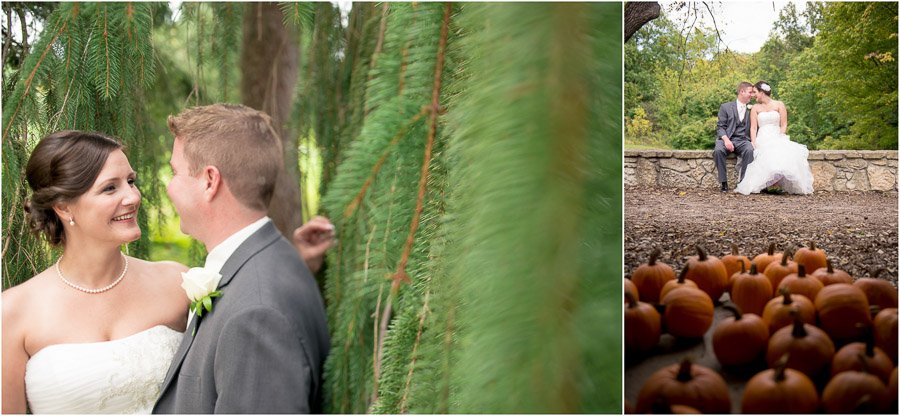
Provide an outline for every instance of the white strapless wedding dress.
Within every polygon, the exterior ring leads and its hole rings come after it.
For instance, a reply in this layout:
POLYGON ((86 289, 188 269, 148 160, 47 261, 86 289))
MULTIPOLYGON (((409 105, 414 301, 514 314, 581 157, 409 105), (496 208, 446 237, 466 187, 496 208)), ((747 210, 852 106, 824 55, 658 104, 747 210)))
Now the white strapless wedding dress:
POLYGON ((37 352, 26 364, 25 383, 27 399, 32 413, 84 413, 99 414, 150 413, 157 398, 169 366, 184 335, 164 325, 159 325, 125 338, 104 342, 49 345, 37 352))
POLYGON ((788 193, 797 194, 813 194, 813 177, 807 160, 809 152, 806 146, 789 140, 789 136, 780 133, 780 113, 776 111, 758 113, 758 128, 753 162, 748 165, 742 180, 734 191, 747 195, 751 193, 757 193, 766 188, 777 184, 788 193))

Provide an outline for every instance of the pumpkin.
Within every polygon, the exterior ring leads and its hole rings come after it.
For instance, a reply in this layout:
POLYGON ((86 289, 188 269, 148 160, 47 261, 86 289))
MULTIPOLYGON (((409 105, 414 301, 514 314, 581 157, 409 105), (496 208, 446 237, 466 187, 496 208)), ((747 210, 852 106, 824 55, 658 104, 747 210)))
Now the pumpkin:
POLYGON ((631 350, 645 351, 652 348, 658 343, 661 332, 661 318, 659 314, 653 306, 647 303, 638 301, 635 295, 630 292, 625 292, 625 296, 628 301, 624 314, 624 328, 625 348, 631 350))
POLYGON ((757 273, 757 265, 751 262, 750 273, 737 277, 734 282, 731 295, 732 301, 742 309, 745 313, 752 313, 761 316, 766 304, 772 297, 773 289, 769 280, 765 275, 757 273))
POLYGON ((718 301, 724 291, 728 281, 728 276, 727 271, 723 263, 716 256, 708 256, 705 251, 699 246, 695 246, 698 255, 690 258, 687 263, 689 268, 686 279, 693 280, 701 290, 705 291, 713 301, 718 301))
POLYGON ((882 413, 888 408, 890 396, 884 383, 876 376, 868 373, 866 370, 867 364, 864 356, 858 355, 864 371, 844 371, 834 376, 828 383, 822 393, 822 401, 825 412, 834 414, 839 413, 843 414, 858 413, 882 413))
POLYGON ((896 288, 889 281, 877 277, 883 269, 878 269, 872 278, 859 278, 852 284, 864 292, 870 305, 879 305, 882 309, 889 308, 898 308, 898 293, 896 288))
POLYGON ((743 262, 739 262, 740 269, 741 270, 731 275, 730 276, 728 282, 726 286, 725 291, 731 294, 734 282, 736 281, 738 277, 746 275, 748 271, 745 266, 743 262))
POLYGON ((767 252, 755 256, 752 262, 756 263, 758 267, 758 272, 764 273, 768 265, 772 263, 781 261, 783 254, 781 253, 775 253, 775 244, 770 242, 767 252))
POLYGON ((878 312, 873 321, 873 336, 875 344, 886 353, 893 360, 895 365, 897 364, 898 352, 898 308, 887 308, 878 312))
POLYGON ((794 319, 790 313, 790 309, 796 309, 801 316, 804 322, 815 322, 815 308, 811 300, 801 295, 795 295, 791 294, 789 289, 780 287, 779 292, 781 296, 772 299, 766 304, 761 318, 769 325, 770 333, 773 333, 781 328, 792 324, 794 319))
POLYGON ((773 289, 777 289, 780 285, 781 280, 787 275, 798 272, 797 264, 789 259, 791 251, 787 249, 779 262, 773 262, 768 265, 764 271, 764 273, 772 285, 773 289))
POLYGON ((741 404, 742 413, 791 414, 808 414, 815 413, 819 406, 819 396, 815 386, 809 377, 799 371, 785 367, 788 359, 786 354, 780 358, 774 368, 762 371, 751 378, 745 386, 741 404))
POLYGON ((799 263, 797 273, 792 273, 785 276, 781 281, 779 287, 785 287, 789 289, 792 294, 802 295, 813 301, 818 293, 824 286, 819 280, 806 274, 805 266, 799 263))
POLYGON ((734 274, 750 267, 750 261, 748 257, 739 254, 737 244, 731 244, 731 254, 726 255, 721 258, 722 263, 725 265, 726 271, 726 275, 730 277, 734 274))
POLYGON ((862 370, 862 361, 858 358, 860 354, 864 356, 868 368, 868 372, 878 377, 886 384, 889 382, 890 374, 894 367, 893 362, 883 350, 875 346, 872 332, 867 328, 862 328, 865 332, 866 342, 856 342, 850 343, 842 347, 835 355, 832 360, 831 371, 832 377, 841 372, 848 371, 858 371, 862 370))
POLYGON ((661 289, 666 282, 675 279, 675 274, 672 268, 667 264, 657 260, 662 250, 657 248, 653 250, 647 263, 640 265, 632 274, 631 279, 641 294, 640 300, 646 302, 655 303, 659 302, 661 289))
POLYGON ((813 272, 812 276, 817 278, 826 286, 837 283, 845 283, 852 284, 852 279, 850 275, 842 270, 834 269, 830 260, 826 260, 826 268, 820 268, 813 272))
POLYGON ((666 282, 659 294, 659 299, 664 298, 666 294, 672 290, 684 286, 698 288, 695 282, 691 280, 687 280, 686 277, 689 266, 685 264, 685 266, 677 279, 666 282))
POLYGON ((628 399, 624 399, 624 406, 623 413, 626 414, 635 414, 635 410, 634 407, 628 399))
POLYGON ((714 313, 714 307, 712 301, 706 293, 697 288, 682 287, 676 290, 669 291, 662 299, 664 306, 663 321, 668 332, 674 336, 688 338, 701 338, 712 324, 714 313))
POLYGON ((868 302, 864 293, 858 288, 851 284, 837 283, 823 288, 816 296, 814 303, 821 328, 833 339, 843 342, 856 340, 864 332, 856 324, 861 323, 867 326, 872 323, 868 302))
POLYGON ((733 316, 724 319, 717 324, 713 332, 712 343, 714 352, 719 362, 725 366, 738 366, 748 364, 756 358, 766 350, 769 337, 769 329, 767 324, 758 316, 752 313, 742 314, 739 306, 727 305, 724 307, 732 312, 733 316))
POLYGON ((889 379, 888 390, 889 395, 890 399, 889 401, 895 405, 893 410, 896 410, 896 403, 898 399, 898 369, 896 366, 893 370, 889 379))
POLYGON ((629 292, 639 299, 640 299, 638 290, 634 283, 629 279, 628 278, 624 278, 624 285, 625 299, 627 302, 627 295, 629 292))
POLYGON ((798 249, 795 254, 793 260, 798 264, 804 265, 808 273, 812 273, 821 268, 826 267, 827 259, 825 253, 821 249, 817 249, 814 242, 810 241, 810 248, 803 247, 798 249))
POLYGON ((793 325, 782 328, 773 333, 767 346, 766 361, 770 368, 774 366, 778 359, 785 354, 790 353, 786 366, 802 372, 811 378, 815 377, 823 368, 831 362, 835 352, 834 344, 825 332, 815 326, 804 323, 800 314, 793 310, 792 314, 795 320, 793 325))
POLYGON ((703 413, 729 413, 731 405, 728 388, 723 378, 716 372, 708 368, 694 364, 687 358, 679 364, 670 365, 659 370, 650 376, 640 390, 636 406, 637 413, 645 413, 651 410, 654 403, 662 402, 671 405, 683 405, 692 407, 703 413))

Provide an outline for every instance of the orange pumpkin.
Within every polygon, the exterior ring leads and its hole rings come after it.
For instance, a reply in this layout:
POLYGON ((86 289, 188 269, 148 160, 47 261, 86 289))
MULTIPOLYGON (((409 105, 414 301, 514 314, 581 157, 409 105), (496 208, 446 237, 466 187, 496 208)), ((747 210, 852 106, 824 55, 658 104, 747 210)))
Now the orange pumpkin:
POLYGON ((849 284, 839 283, 830 285, 819 291, 815 298, 814 303, 819 320, 820 326, 831 338, 843 342, 847 342, 855 340, 863 334, 863 330, 857 326, 857 322, 869 326, 872 322, 868 302, 864 293, 859 288, 849 284))
POLYGON ((762 315, 766 304, 772 297, 772 287, 770 281, 765 275, 757 273, 757 267, 755 263, 751 263, 750 271, 748 274, 740 276, 734 281, 731 295, 732 301, 742 309, 746 313, 752 313, 758 316, 762 315))
POLYGON ((763 312, 762 318, 769 326, 771 334, 781 328, 792 324, 794 319, 790 312, 791 309, 795 309, 801 316, 804 322, 815 322, 816 315, 814 306, 811 300, 801 295, 796 295, 790 294, 790 290, 786 288, 780 288, 779 292, 781 296, 771 299, 766 305, 763 312))
POLYGON ((624 278, 624 285, 625 299, 627 302, 627 295, 629 292, 639 299, 639 292, 637 288, 633 282, 629 279, 628 278, 624 278))
POLYGON ((830 260, 826 260, 826 268, 819 268, 811 275, 818 279, 826 286, 837 283, 845 283, 852 284, 852 277, 847 273, 838 269, 834 269, 830 260))
POLYGON ((872 334, 867 328, 863 328, 866 333, 866 342, 856 342, 850 343, 842 347, 835 355, 832 360, 831 369, 832 378, 840 372, 849 371, 861 371, 863 362, 859 359, 859 355, 864 356, 867 367, 869 373, 879 377, 886 385, 889 381, 890 374, 894 367, 892 359, 881 349, 875 346, 872 334))
MULTIPOLYGON (((860 413, 882 413, 888 408, 890 395, 884 383, 876 376, 864 371, 844 371, 831 378, 823 391, 822 401, 825 412, 834 414, 839 413, 843 414, 860 413)), ((862 366, 865 370, 867 364, 864 356, 858 356, 863 362, 862 366)))
POLYGON ((896 410, 898 397, 898 369, 896 366, 893 370, 889 379, 888 389, 889 397, 890 398, 889 402, 894 404, 894 410, 896 410))
POLYGON ((803 247, 797 250, 793 259, 796 263, 804 265, 808 273, 812 273, 821 268, 826 267, 826 255, 821 249, 817 249, 814 242, 810 241, 810 248, 803 247))
POLYGON ((873 320, 873 336, 875 344, 889 355, 896 366, 898 357, 898 308, 886 308, 877 313, 873 320))
POLYGON ((661 252, 658 248, 653 250, 647 263, 640 265, 634 272, 631 277, 632 282, 636 285, 641 294, 640 301, 655 303, 659 302, 660 296, 660 291, 665 283, 675 279, 675 274, 672 268, 667 264, 657 260, 661 252))
POLYGON ((689 266, 685 264, 685 266, 677 279, 666 282, 659 294, 659 299, 664 298, 670 291, 683 286, 698 288, 695 282, 686 279, 687 272, 689 266))
POLYGON ((782 258, 783 254, 781 253, 775 253, 775 244, 770 242, 767 252, 755 256, 752 262, 756 263, 758 267, 758 272, 764 273, 768 265, 774 262, 780 262, 782 258))
POLYGON ((883 309, 888 308, 898 308, 898 293, 896 288, 888 281, 877 277, 882 269, 876 272, 875 277, 869 278, 859 278, 852 284, 864 292, 870 305, 877 305, 883 309))
POLYGON ((799 371, 786 367, 787 356, 783 356, 778 361, 773 369, 764 370, 751 378, 745 386, 741 404, 742 413, 764 414, 811 414, 816 412, 819 406, 819 397, 815 386, 809 377, 799 371))
POLYGON ((745 256, 739 254, 737 245, 732 243, 731 247, 732 253, 724 256, 720 259, 726 268, 726 275, 730 277, 735 273, 743 271, 742 267, 745 269, 749 269, 750 265, 750 260, 745 256))
POLYGON ((658 343, 661 332, 661 318, 659 314, 653 306, 647 303, 638 301, 632 292, 624 292, 628 303, 624 312, 624 328, 625 348, 631 350, 645 351, 652 348, 658 343))
POLYGON ((668 332, 674 336, 688 338, 701 338, 712 324, 714 312, 714 306, 708 295, 700 289, 688 287, 683 287, 667 293, 662 300, 664 306, 663 321, 668 332))
POLYGON ((724 319, 715 326, 712 342, 714 352, 719 362, 725 366, 738 366, 747 364, 751 362, 766 350, 769 337, 769 329, 767 324, 758 316, 752 313, 742 314, 739 306, 728 305, 724 307, 732 312, 733 316, 724 319))
POLYGON ((683 405, 692 407, 703 413, 729 413, 731 405, 727 386, 723 378, 716 372, 708 368, 691 363, 690 359, 685 359, 679 364, 670 365, 659 370, 650 376, 640 390, 636 406, 636 411, 641 414, 650 411, 654 403, 662 402, 672 405, 683 405))
POLYGON ((801 316, 796 311, 792 313, 795 319, 794 325, 779 329, 772 335, 767 346, 766 359, 769 367, 774 367, 777 360, 785 354, 790 354, 786 367, 797 369, 813 379, 827 365, 831 362, 835 352, 834 344, 825 332, 812 325, 803 323, 801 316))
POLYGON ((728 282, 726 286, 725 291, 731 294, 734 282, 736 281, 738 277, 747 275, 748 270, 744 266, 743 262, 738 263, 740 267, 740 271, 730 275, 728 282))
POLYGON ((764 273, 772 285, 773 289, 777 289, 779 286, 782 279, 786 276, 792 273, 796 273, 798 270, 797 263, 790 260, 790 250, 786 250, 780 261, 771 263, 765 269, 764 273))
POLYGON ((819 280, 806 274, 805 265, 799 264, 797 273, 792 273, 785 276, 780 283, 779 288, 784 287, 788 288, 792 294, 802 295, 813 301, 818 293, 824 286, 819 280))
POLYGON ((718 301, 724 291, 728 281, 727 271, 723 263, 716 256, 708 256, 706 252, 701 247, 695 246, 698 255, 690 258, 688 262, 689 269, 686 278, 695 282, 699 288, 706 292, 713 301, 718 301))

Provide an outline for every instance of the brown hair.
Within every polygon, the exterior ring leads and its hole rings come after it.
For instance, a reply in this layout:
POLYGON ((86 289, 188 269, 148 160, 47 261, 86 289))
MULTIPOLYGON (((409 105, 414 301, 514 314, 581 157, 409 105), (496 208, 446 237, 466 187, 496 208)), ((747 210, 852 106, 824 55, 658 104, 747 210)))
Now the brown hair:
POLYGON ((771 93, 772 93, 771 89, 771 85, 765 81, 762 81, 762 80, 757 82, 754 86, 759 91, 763 93, 767 96, 771 97, 771 93), (769 87, 769 91, 765 91, 762 87, 762 85, 765 85, 769 87))
POLYGON ((749 87, 753 87, 753 84, 750 83, 745 81, 743 81, 739 83, 737 87, 737 93, 740 94, 740 92, 749 87))
POLYGON ((100 133, 65 130, 50 134, 39 142, 32 152, 25 170, 26 178, 33 192, 31 198, 25 205, 26 217, 29 227, 37 237, 44 236, 53 247, 65 242, 65 233, 60 219, 52 208, 57 204, 73 202, 90 189, 106 162, 110 153, 124 147, 118 141, 100 133))
POLYGON ((215 104, 189 109, 176 116, 168 116, 168 127, 177 138, 183 141, 184 155, 188 163, 191 175, 196 175, 206 166, 215 166, 235 198, 247 207, 255 210, 266 211, 273 195, 277 178, 283 166, 283 152, 280 138, 271 123, 271 119, 267 114, 242 105, 215 104))

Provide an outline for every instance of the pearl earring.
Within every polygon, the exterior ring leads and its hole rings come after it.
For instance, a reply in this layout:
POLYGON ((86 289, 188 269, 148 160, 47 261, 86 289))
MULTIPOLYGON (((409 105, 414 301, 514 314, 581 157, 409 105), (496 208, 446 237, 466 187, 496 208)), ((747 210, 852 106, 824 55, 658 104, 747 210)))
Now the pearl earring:
POLYGON ((70 217, 69 225, 74 227, 75 223, 72 217, 70 217))

